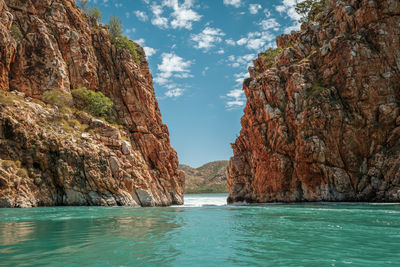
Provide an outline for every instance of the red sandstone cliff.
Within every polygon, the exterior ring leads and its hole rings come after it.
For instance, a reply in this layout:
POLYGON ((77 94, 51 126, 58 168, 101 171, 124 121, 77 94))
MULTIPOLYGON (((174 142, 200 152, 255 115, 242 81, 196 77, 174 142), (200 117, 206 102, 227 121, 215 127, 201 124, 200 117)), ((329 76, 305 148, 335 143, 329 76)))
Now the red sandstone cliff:
POLYGON ((229 202, 242 201, 254 202, 295 201, 400 201, 400 119, 399 115, 400 97, 400 2, 396 0, 377 1, 363 0, 359 1, 332 1, 322 14, 322 18, 316 23, 303 24, 301 31, 278 37, 277 44, 283 51, 270 62, 266 54, 260 54, 254 62, 254 68, 249 68, 250 78, 244 81, 243 87, 247 98, 247 102, 241 122, 242 128, 240 135, 232 146, 234 153, 228 168, 229 202))
POLYGON ((89 18, 75 4, 73 0, 0 0, 0 190, 0 207, 25 207, 49 205, 140 205, 145 206, 183 204, 183 173, 178 170, 177 154, 170 145, 168 129, 162 122, 147 62, 142 48, 138 47, 140 62, 135 62, 128 50, 117 49, 111 44, 108 30, 89 18), (115 103, 115 111, 122 125, 116 126, 94 118, 83 112, 64 110, 40 102, 45 91, 58 90, 68 93, 79 86, 102 92, 115 103), (12 24, 19 28, 21 36, 12 32, 12 24))

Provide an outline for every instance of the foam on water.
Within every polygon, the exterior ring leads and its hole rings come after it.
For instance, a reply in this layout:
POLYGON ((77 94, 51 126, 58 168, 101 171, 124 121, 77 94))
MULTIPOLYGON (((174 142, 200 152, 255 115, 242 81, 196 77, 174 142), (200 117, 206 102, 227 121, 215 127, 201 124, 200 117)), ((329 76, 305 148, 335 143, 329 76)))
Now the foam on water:
POLYGON ((187 194, 189 195, 185 195, 184 202, 184 207, 194 207, 213 206, 223 206, 227 205, 227 194, 187 194))

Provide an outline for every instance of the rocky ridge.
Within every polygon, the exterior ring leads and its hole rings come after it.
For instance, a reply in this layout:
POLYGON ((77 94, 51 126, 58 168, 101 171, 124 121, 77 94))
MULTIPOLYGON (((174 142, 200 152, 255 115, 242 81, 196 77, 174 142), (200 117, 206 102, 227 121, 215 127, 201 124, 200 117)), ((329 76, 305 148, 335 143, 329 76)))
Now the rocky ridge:
POLYGON ((247 98, 247 102, 241 122, 242 128, 240 135, 232 146, 234 153, 227 170, 229 193, 228 201, 266 202, 323 201, 400 201, 400 33, 400 2, 395 0, 377 0, 347 1, 332 0, 322 13, 318 22, 303 24, 300 31, 277 37, 278 55, 270 59, 270 53, 261 53, 249 69, 250 77, 244 81, 243 88, 247 98))
POLYGON ((185 193, 223 193, 227 192, 226 177, 226 168, 228 164, 228 161, 213 161, 215 162, 210 162, 198 168, 193 168, 189 166, 181 164, 179 165, 179 169, 185 173, 185 193))
POLYGON ((143 49, 135 43, 139 60, 135 60, 127 49, 118 49, 111 44, 108 30, 82 12, 72 0, 0 0, 0 160, 0 207, 26 207, 60 205, 138 205, 145 206, 183 204, 184 175, 178 168, 178 160, 175 150, 170 146, 168 128, 162 121, 154 91, 151 76, 143 49), (117 126, 83 112, 67 108, 46 105, 40 101, 46 91, 59 91, 67 94, 81 86, 103 93, 114 102, 114 113, 118 120, 117 126))

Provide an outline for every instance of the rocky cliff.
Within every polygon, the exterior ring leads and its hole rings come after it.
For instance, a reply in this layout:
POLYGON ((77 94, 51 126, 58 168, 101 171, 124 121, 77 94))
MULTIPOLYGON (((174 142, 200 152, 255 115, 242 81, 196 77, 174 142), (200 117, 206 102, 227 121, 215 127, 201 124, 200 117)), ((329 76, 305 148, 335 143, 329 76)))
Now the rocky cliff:
POLYGON ((0 0, 0 174, 0 207, 24 207, 62 205, 140 205, 145 206, 183 204, 183 173, 178 170, 177 154, 170 145, 167 126, 163 124, 154 91, 151 77, 143 49, 136 44, 137 59, 128 49, 117 48, 111 43, 108 30, 82 12, 72 0, 0 0), (76 109, 45 104, 41 101, 45 92, 60 92, 70 96, 71 90, 82 86, 101 92, 114 102, 113 112, 118 124, 113 124, 76 109))
POLYGON ((261 53, 249 70, 250 78, 245 80, 243 87, 248 101, 241 121, 242 131, 233 146, 234 156, 230 161, 228 169, 229 202, 242 201, 254 202, 331 201, 400 201, 400 119, 399 115, 400 99, 400 2, 396 0, 381 0, 343 1, 333 0, 321 13, 317 22, 303 24, 300 31, 277 37, 277 49, 261 53))
POLYGON ((228 161, 215 161, 213 162, 209 162, 198 168, 193 168, 189 166, 183 164, 179 165, 179 169, 185 173, 185 193, 227 193, 227 187, 226 168, 228 164, 228 161))

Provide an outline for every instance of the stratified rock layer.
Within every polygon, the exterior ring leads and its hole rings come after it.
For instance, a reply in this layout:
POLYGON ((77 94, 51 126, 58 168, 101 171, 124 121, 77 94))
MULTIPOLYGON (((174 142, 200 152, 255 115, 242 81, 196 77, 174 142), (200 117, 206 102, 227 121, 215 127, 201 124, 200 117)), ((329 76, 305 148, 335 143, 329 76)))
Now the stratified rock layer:
POLYGON ((183 173, 178 170, 177 152, 170 146, 168 128, 162 122, 152 83, 152 79, 143 49, 137 45, 139 60, 135 60, 128 50, 117 49, 111 44, 108 30, 85 15, 75 4, 73 0, 0 0, 0 89, 4 91, 18 91, 17 95, 3 92, 1 96, 0 137, 0 201, 0 207, 26 207, 48 205, 140 205, 145 206, 183 204, 183 173), (93 118, 86 114, 41 105, 36 99, 41 99, 45 91, 58 90, 68 93, 79 86, 84 86, 91 90, 100 91, 113 100, 120 123, 118 127, 93 118), (91 130, 83 132, 79 130, 81 125, 91 130))
POLYGON ((364 0, 360 1, 332 1, 324 11, 318 23, 303 24, 301 31, 278 37, 276 45, 284 51, 271 62, 266 61, 267 56, 261 53, 254 63, 254 68, 249 68, 250 76, 244 83, 244 89, 247 99, 240 136, 233 145, 234 156, 230 161, 228 172, 229 202, 242 201, 254 202, 333 201, 400 201, 400 119, 399 115, 400 93, 400 2, 396 0, 374 1, 364 0))

